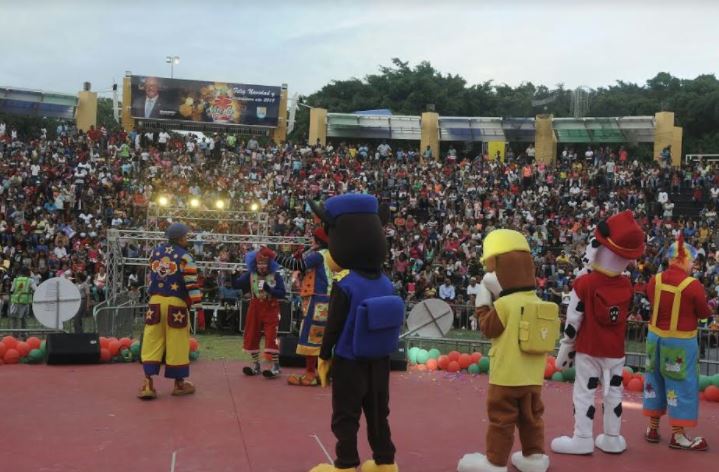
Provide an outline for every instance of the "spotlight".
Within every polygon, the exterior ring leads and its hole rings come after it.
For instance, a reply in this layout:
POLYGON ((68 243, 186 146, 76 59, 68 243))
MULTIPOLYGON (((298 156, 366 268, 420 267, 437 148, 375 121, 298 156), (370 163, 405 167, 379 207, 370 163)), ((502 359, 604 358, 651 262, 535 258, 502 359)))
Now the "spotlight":
POLYGON ((259 205, 256 203, 252 203, 250 207, 251 211, 256 212, 259 210, 259 205))
POLYGON ((215 205, 216 208, 220 210, 224 209, 225 208, 225 204, 224 200, 216 200, 215 205))
POLYGON ((200 204, 200 203, 199 199, 195 198, 192 198, 189 203, 192 208, 198 208, 200 204))
POLYGON ((157 201, 158 204, 163 207, 168 205, 169 203, 169 201, 167 197, 165 196, 160 196, 157 201))

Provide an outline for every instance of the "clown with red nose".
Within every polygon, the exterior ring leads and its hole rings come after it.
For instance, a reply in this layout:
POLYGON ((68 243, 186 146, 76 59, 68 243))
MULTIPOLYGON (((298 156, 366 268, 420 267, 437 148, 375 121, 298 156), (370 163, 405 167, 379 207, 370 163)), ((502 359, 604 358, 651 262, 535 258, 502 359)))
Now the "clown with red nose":
POLYGON ((598 224, 587 246, 584 259, 585 267, 573 284, 564 332, 555 366, 561 369, 576 366, 576 377, 573 392, 574 420, 574 435, 555 438, 550 447, 555 453, 574 454, 591 454, 596 447, 605 452, 617 454, 626 450, 626 441, 620 433, 622 410, 623 379, 622 374, 625 362, 624 342, 627 318, 633 294, 633 289, 630 279, 622 274, 628 265, 643 254, 645 247, 645 234, 635 220, 631 211, 623 211, 598 224), (593 439, 593 421, 596 413, 595 396, 601 384, 603 391, 603 405, 599 412, 603 417, 604 432, 593 439))
POLYGON ((276 254, 271 249, 264 247, 259 250, 248 253, 245 260, 248 271, 240 276, 234 278, 232 282, 233 287, 251 295, 244 332, 244 350, 251 355, 253 362, 252 366, 247 366, 243 369, 243 373, 249 376, 255 376, 261 373, 268 378, 273 378, 279 375, 279 350, 277 342, 277 333, 280 317, 280 300, 285 298, 286 293, 283 279, 279 271, 281 266, 275 261, 276 254), (265 338, 264 353, 273 361, 265 369, 261 369, 260 360, 260 339, 263 331, 265 338))

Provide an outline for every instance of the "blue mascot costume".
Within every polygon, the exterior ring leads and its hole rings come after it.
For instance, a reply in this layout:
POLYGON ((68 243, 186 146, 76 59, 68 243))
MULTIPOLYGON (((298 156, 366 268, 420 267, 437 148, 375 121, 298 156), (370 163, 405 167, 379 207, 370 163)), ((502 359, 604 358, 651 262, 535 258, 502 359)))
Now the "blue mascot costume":
POLYGON ((361 472, 398 472, 395 462, 395 448, 392 442, 389 421, 389 396, 390 354, 397 349, 399 333, 404 320, 404 301, 395 294, 391 281, 381 270, 388 251, 383 227, 389 216, 384 207, 381 213, 376 197, 364 194, 346 194, 328 199, 322 207, 313 204, 313 211, 321 218, 329 238, 329 252, 334 261, 344 269, 335 276, 329 303, 327 323, 320 351, 318 369, 322 385, 326 387, 328 371, 332 368, 332 430, 337 440, 335 464, 320 464, 309 472, 354 472, 360 463, 357 447, 357 436, 360 418, 363 412, 366 418, 369 442, 373 452, 373 458, 362 465, 361 472))

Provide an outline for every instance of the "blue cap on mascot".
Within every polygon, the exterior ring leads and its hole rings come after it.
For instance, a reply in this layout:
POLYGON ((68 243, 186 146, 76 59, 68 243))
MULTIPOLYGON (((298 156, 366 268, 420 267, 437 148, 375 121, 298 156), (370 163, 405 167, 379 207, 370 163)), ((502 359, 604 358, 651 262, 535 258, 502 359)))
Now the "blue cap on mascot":
POLYGON ((377 198, 372 195, 353 193, 349 193, 329 198, 326 200, 324 206, 325 214, 333 220, 342 215, 351 214, 378 214, 379 206, 377 198))

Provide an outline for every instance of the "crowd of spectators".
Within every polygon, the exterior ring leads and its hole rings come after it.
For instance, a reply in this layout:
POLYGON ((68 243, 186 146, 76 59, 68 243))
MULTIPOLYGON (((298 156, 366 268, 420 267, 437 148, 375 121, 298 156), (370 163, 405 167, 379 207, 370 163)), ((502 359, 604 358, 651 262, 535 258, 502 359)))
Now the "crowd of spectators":
MULTIPOLYGON (((480 153, 461 153, 451 146, 439 156, 382 142, 378 145, 334 143, 325 146, 261 144, 261 138, 242 138, 229 133, 206 135, 128 132, 92 128, 85 134, 66 124, 25 137, 3 122, 0 135, 0 244, 2 251, 1 313, 6 313, 12 280, 24 266, 37 283, 54 276, 66 276, 87 287, 88 309, 105 298, 107 229, 147 227, 147 204, 164 194, 172 206, 186 206, 194 195, 205 205, 222 198, 233 209, 249 209, 253 204, 270 215, 271 235, 310 235, 314 224, 307 201, 352 191, 372 193, 391 208, 392 220, 386 229, 390 250, 387 269, 399 293, 410 302, 436 296, 458 306, 457 327, 474 328, 470 307, 483 273, 479 260, 483 236, 495 227, 514 228, 529 236, 537 271, 537 288, 542 297, 565 306, 588 238, 597 222, 617 211, 632 209, 647 234, 647 253, 629 271, 637 293, 632 317, 647 320, 649 310, 644 291, 648 278, 664 266, 664 251, 680 232, 700 251, 693 275, 704 283, 713 307, 719 305, 719 232, 715 231, 719 201, 719 166, 709 162, 695 162, 677 169, 669 166, 666 154, 656 161, 641 161, 619 146, 564 147, 553 166, 535 162, 533 146, 509 149, 503 161, 480 153), (675 208, 679 196, 691 202, 694 208, 675 208)), ((249 247, 196 243, 192 248, 198 259, 238 262, 249 247)), ((226 273, 204 273, 206 297, 227 297, 226 273)), ((259 229, 251 223, 219 223, 201 228, 205 231, 245 234, 259 229)), ((151 248, 145 243, 125 240, 123 250, 130 257, 145 257, 151 248)), ((127 286, 143 286, 144 272, 128 270, 127 286)))

